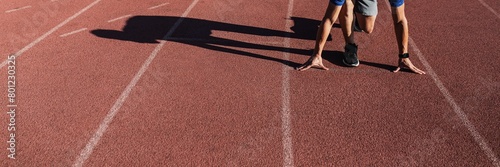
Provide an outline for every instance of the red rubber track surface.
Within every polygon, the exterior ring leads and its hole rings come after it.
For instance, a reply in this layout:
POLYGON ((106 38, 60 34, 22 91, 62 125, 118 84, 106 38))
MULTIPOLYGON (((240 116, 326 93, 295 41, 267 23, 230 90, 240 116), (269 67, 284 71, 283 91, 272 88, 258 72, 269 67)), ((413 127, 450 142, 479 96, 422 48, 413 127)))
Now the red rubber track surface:
MULTIPOLYGON (((16 67, 16 159, 9 159, 8 143, 4 142, 0 158, 0 166, 207 166, 499 166, 500 142, 500 112, 499 48, 500 24, 500 2, 493 0, 461 0, 451 3, 440 1, 406 1, 406 14, 409 21, 411 41, 409 47, 412 62, 429 74, 417 75, 409 72, 391 73, 397 63, 397 48, 391 13, 385 1, 379 1, 379 13, 373 34, 355 33, 361 65, 353 69, 342 65, 343 39, 339 26, 334 26, 323 54, 324 62, 330 71, 313 69, 301 72, 292 69, 307 60, 313 49, 315 34, 328 2, 319 0, 308 1, 300 0, 253 1, 235 0, 163 1, 159 0, 135 1, 65 0, 3 1, 0 10, 1 27, 0 48, 3 63, 9 54, 17 54, 16 67), (115 106, 119 106, 109 123, 106 119, 115 106), (107 126, 99 137, 94 137, 100 126, 107 126), (91 150, 84 150, 89 145, 93 146, 91 150)), ((10 139, 7 91, 7 65, 0 68, 1 85, 0 105, 4 114, 0 114, 0 136, 5 142, 10 139)))

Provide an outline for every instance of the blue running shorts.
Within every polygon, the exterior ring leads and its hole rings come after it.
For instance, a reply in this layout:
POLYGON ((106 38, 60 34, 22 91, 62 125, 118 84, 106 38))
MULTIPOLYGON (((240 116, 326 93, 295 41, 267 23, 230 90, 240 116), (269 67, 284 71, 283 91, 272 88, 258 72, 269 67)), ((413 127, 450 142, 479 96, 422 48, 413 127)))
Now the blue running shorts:
MULTIPOLYGON (((402 5, 403 3, 404 5, 404 0, 389 0, 391 6, 394 7, 398 7, 402 5)), ((342 6, 345 2, 345 0, 330 0, 330 4, 331 3, 337 6, 342 6)))

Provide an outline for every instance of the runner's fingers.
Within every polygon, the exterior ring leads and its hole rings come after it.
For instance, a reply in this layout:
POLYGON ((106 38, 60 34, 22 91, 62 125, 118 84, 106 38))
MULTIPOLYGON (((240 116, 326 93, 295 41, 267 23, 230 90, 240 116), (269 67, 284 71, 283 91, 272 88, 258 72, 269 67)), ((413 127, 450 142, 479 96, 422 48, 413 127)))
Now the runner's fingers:
POLYGON ((304 71, 312 67, 312 65, 305 65, 300 67, 299 66, 298 71, 304 71))
POLYGON ((330 69, 326 67, 322 64, 313 65, 315 64, 310 64, 308 65, 304 65, 296 69, 299 71, 304 71, 309 69, 313 67, 324 70, 328 70, 330 69))
POLYGON ((392 72, 396 73, 400 71, 401 67, 398 67, 392 72))
POLYGON ((330 69, 326 67, 322 64, 320 64, 320 69, 327 70, 328 70, 330 69))
POLYGON ((421 70, 414 66, 413 65, 412 71, 418 74, 425 74, 425 72, 421 70))
POLYGON ((312 66, 312 61, 310 58, 309 60, 300 66, 295 68, 300 71, 302 69, 306 68, 308 66, 312 66))

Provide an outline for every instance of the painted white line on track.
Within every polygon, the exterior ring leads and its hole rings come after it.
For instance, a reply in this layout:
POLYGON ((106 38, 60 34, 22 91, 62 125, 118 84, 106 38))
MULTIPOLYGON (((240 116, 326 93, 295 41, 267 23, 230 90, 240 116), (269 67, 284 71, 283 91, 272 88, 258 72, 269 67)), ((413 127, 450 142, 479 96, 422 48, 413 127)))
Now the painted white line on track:
POLYGON ((419 59, 422 63, 426 69, 427 73, 430 75, 441 92, 453 109, 455 113, 460 119, 462 123, 468 130, 476 142, 481 148, 487 156, 492 162, 496 167, 500 167, 500 163, 497 157, 490 147, 488 146, 487 142, 480 134, 476 129, 476 128, 469 119, 468 117, 463 111, 452 96, 451 94, 441 81, 438 76, 420 51, 411 37, 409 37, 409 44, 413 49, 419 59))
MULTIPOLYGON (((95 1, 84 8, 78 12, 68 18, 38 38, 17 52, 15 54, 16 58, 20 56, 25 52, 33 47, 47 37, 60 28, 86 11, 102 0, 97 0, 95 1)), ((5 66, 6 66, 8 60, 4 60, 0 65, 0 68, 2 68, 5 66)))
POLYGON ((151 8, 147 8, 150 10, 158 8, 169 4, 170 3, 164 3, 159 5, 158 5, 150 7, 151 8))
MULTIPOLYGON (((440 91, 451 106, 456 115, 459 117, 462 123, 468 130, 476 142, 481 148, 490 160, 492 160, 492 164, 496 166, 496 167, 500 167, 500 163, 497 157, 490 147, 488 146, 487 142, 480 134, 476 129, 476 128, 472 123, 467 116, 456 102, 456 101, 440 79, 429 63, 426 59, 423 54, 417 46, 413 39, 409 35, 409 44, 415 53, 426 69, 427 73, 429 74, 440 91)), ((385 1, 388 8, 391 9, 389 2, 385 1)))
MULTIPOLYGON (((286 65, 283 65, 282 70, 282 108, 281 112, 282 128, 283 159, 283 167, 293 167, 294 165, 293 151, 292 140, 292 123, 291 118, 290 95, 290 76, 289 72, 290 68, 286 65)), ((290 28, 293 24, 291 19, 292 17, 294 0, 289 0, 287 14, 286 18, 285 31, 289 31, 290 28)), ((283 44, 285 48, 290 48, 290 36, 288 32, 287 35, 284 39, 283 44)), ((289 60, 289 56, 290 54, 288 50, 285 50, 283 53, 285 61, 289 60)))
POLYGON ((122 16, 106 21, 109 23, 122 19, 127 18, 131 16, 131 14, 126 15, 122 16))
POLYGON ((5 13, 9 13, 21 10, 33 7, 31 6, 26 6, 18 8, 5 11, 5 13))
POLYGON ((60 35, 60 37, 64 37, 78 33, 82 31, 84 31, 88 29, 86 28, 82 28, 71 32, 60 35))
POLYGON ((485 0, 478 0, 480 3, 494 14, 500 19, 500 14, 496 11, 489 5, 485 2, 483 1, 485 0))
MULTIPOLYGON (((98 128, 85 147, 81 152, 72 167, 81 167, 89 157, 93 151, 93 150, 99 141, 106 131, 109 125, 112 121, 115 116, 118 112, 141 77, 146 71, 151 63, 166 43, 166 40, 162 40, 152 52, 145 62, 144 62, 139 71, 138 71, 109 111, 108 113, 100 124, 98 128)), ((198 2, 200 0, 194 0, 191 4, 173 26, 162 39, 166 39, 171 36, 174 32, 180 25, 184 19, 190 12, 198 2)))

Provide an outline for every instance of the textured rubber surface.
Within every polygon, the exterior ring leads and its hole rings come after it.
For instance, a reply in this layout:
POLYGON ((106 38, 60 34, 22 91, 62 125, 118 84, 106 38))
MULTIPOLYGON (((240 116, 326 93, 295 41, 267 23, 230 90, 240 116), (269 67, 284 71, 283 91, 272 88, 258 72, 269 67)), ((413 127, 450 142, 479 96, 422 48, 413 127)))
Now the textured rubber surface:
MULTIPOLYGON (((428 72, 432 70, 436 75, 417 75, 407 72, 391 73, 397 62, 398 56, 390 11, 385 2, 379 2, 379 13, 374 32, 370 35, 356 33, 360 66, 351 69, 342 64, 343 43, 340 28, 334 27, 323 55, 325 64, 330 70, 311 70, 299 72, 292 69, 306 61, 312 50, 318 25, 328 2, 295 0, 260 1, 225 0, 173 1, 150 0, 142 1, 94 0, 72 1, 22 1, 6 2, 0 8, 1 30, 6 33, 0 36, 2 61, 9 55, 25 48, 23 53, 16 58, 16 159, 7 158, 9 151, 5 149, 0 154, 1 166, 215 166, 499 166, 494 161, 500 153, 500 112, 499 48, 500 18, 491 11, 500 11, 499 2, 491 0, 469 1, 462 0, 458 3, 407 1, 406 8, 412 42, 409 47, 411 59, 416 66, 428 72), (99 127, 105 126, 104 132, 96 137, 99 127), (90 150, 85 149, 91 142, 96 142, 90 150), (425 58, 431 70, 419 57, 425 58), (447 8, 445 13, 435 7, 447 8), (482 139, 488 146, 480 145, 482 139), (115 111, 110 120, 110 111, 115 111)), ((9 114, 0 114, 0 137, 5 141, 9 140, 9 114)), ((7 113, 7 84, 0 84, 1 94, 0 106, 7 113)), ((7 78, 7 67, 0 68, 0 78, 7 78)))

